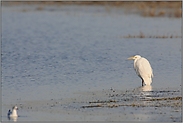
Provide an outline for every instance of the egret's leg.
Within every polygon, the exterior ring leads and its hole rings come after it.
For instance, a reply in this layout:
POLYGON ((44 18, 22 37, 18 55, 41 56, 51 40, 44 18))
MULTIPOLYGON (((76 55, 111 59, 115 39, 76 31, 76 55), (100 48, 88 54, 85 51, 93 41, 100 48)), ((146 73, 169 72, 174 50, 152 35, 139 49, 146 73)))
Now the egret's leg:
POLYGON ((142 81, 142 87, 144 83, 144 82, 143 78, 142 81))

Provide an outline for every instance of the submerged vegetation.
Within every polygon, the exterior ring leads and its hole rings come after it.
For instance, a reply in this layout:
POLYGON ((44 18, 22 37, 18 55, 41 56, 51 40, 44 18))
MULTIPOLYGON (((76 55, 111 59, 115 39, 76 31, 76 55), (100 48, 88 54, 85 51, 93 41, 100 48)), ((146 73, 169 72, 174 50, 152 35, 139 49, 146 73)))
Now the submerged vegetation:
POLYGON ((120 38, 181 38, 181 36, 177 36, 176 34, 176 36, 172 35, 168 36, 169 35, 162 35, 164 36, 159 35, 155 35, 145 36, 141 31, 139 35, 130 35, 130 34, 127 36, 122 36, 124 37, 120 36, 120 38))
POLYGON ((176 109, 181 107, 182 105, 182 97, 180 96, 180 92, 179 90, 167 91, 140 91, 137 89, 132 90, 128 90, 121 92, 116 92, 116 91, 112 89, 110 93, 109 91, 108 97, 113 99, 105 100, 90 101, 87 103, 89 103, 88 105, 84 104, 86 105, 81 106, 81 108, 86 108, 105 107, 111 108, 118 107, 155 107, 153 108, 160 107, 169 107, 174 108, 176 109))
POLYGON ((112 100, 106 101, 98 101, 88 102, 93 104, 90 105, 86 105, 81 107, 83 108, 87 108, 102 107, 110 107, 110 108, 123 106, 138 107, 167 107, 165 106, 172 107, 181 107, 182 105, 182 101, 181 103, 182 97, 171 97, 173 98, 168 98, 152 99, 146 99, 138 101, 135 100, 130 102, 127 104, 115 104, 116 102, 120 102, 118 101, 114 101, 116 100, 110 101, 112 100), (151 103, 151 102, 155 101, 157 102, 155 103, 151 103), (176 100, 180 100, 178 101, 176 103, 176 100), (167 102, 162 102, 165 101, 167 102), (149 103, 147 103, 148 101, 149 103), (111 103, 112 102, 114 103, 111 103), (99 103, 101 104, 98 104, 99 103))

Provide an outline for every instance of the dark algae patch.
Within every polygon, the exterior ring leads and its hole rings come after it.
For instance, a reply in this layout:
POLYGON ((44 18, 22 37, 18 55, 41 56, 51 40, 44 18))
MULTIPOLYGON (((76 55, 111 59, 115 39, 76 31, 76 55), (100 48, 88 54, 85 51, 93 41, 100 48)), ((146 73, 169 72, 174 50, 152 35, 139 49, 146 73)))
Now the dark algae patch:
POLYGON ((121 107, 125 106, 130 107, 175 107, 173 108, 181 107, 182 105, 182 97, 180 96, 180 92, 179 90, 175 90, 171 91, 170 90, 152 91, 139 91, 138 89, 134 89, 132 90, 120 91, 116 91, 112 90, 107 94, 108 96, 108 98, 112 98, 113 99, 105 100, 90 101, 87 103, 89 103, 88 105, 86 104, 80 107, 83 108, 90 108, 103 107, 107 107, 111 108, 116 107, 121 107))
POLYGON ((109 103, 114 102, 115 103, 119 101, 111 100, 105 101, 101 101, 97 100, 99 101, 92 101, 88 103, 109 103))
POLYGON ((174 97, 170 98, 165 98, 155 99, 151 99, 141 100, 144 101, 157 101, 170 100, 182 100, 182 97, 174 97))

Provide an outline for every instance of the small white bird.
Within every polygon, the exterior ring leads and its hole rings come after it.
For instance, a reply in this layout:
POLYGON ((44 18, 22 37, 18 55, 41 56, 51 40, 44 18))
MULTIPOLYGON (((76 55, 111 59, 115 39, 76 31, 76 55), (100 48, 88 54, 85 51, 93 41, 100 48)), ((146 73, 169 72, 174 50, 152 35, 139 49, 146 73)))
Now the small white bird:
POLYGON ((13 106, 12 109, 12 113, 9 109, 7 116, 8 114, 8 118, 14 117, 18 117, 17 113, 18 107, 17 106, 13 106))
POLYGON ((142 87, 144 83, 147 85, 151 85, 152 81, 153 73, 153 71, 150 64, 148 60, 144 58, 139 55, 135 55, 134 57, 130 57, 127 59, 135 59, 134 62, 134 68, 137 74, 142 80, 142 87))

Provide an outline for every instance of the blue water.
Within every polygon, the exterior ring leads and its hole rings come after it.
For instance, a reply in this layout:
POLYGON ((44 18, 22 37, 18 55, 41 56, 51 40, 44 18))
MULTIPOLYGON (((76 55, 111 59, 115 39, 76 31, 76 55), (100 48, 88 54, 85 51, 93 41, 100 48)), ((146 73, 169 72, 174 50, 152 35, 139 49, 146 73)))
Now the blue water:
POLYGON ((154 88, 169 88, 174 87, 179 88, 181 84, 181 38, 123 38, 123 36, 134 35, 139 35, 141 30, 146 35, 161 35, 159 36, 170 35, 181 36, 181 19, 175 18, 146 18, 131 14, 132 15, 119 14, 120 12, 115 13, 115 10, 111 13, 104 11, 97 11, 97 7, 90 8, 85 12, 77 6, 74 8, 65 6, 65 8, 52 11, 48 9, 41 11, 30 10, 28 11, 20 11, 22 7, 5 7, 4 5, 2 13, 2 46, 1 55, 2 83, 2 104, 14 104, 21 100, 46 100, 70 97, 75 97, 74 93, 86 91, 91 91, 114 88, 122 90, 139 87, 141 84, 141 80, 136 74, 133 68, 133 60, 127 60, 128 57, 138 54, 148 59, 153 69, 154 76, 152 86, 154 88))

